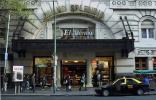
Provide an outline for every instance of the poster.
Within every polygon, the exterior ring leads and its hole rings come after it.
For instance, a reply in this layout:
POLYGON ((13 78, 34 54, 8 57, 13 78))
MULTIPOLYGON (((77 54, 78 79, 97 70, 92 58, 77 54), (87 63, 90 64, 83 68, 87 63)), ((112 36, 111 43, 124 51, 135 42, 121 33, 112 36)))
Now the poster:
POLYGON ((15 82, 19 82, 23 81, 23 72, 24 66, 13 66, 13 81, 15 82))

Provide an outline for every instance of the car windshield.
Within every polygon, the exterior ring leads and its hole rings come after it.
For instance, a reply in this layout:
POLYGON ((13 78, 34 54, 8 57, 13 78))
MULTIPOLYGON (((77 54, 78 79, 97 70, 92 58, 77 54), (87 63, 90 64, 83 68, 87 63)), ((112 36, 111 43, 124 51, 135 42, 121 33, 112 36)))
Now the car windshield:
POLYGON ((124 83, 124 79, 118 79, 112 83, 114 84, 112 85, 124 83))

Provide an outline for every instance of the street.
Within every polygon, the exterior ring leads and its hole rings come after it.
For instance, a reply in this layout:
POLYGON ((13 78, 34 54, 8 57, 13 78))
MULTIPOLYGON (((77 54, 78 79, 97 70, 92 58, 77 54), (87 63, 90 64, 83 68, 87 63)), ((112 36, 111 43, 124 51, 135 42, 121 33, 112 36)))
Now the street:
POLYGON ((107 97, 95 96, 41 96, 35 95, 37 96, 3 96, 2 95, 1 100, 154 100, 156 97, 156 95, 152 95, 140 96, 111 96, 107 97))

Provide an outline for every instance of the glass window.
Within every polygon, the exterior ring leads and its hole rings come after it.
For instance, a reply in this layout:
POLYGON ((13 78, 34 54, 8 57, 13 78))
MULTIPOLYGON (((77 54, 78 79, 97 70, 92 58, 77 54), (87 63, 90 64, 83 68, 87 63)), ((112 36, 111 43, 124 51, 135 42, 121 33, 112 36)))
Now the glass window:
POLYGON ((156 57, 154 57, 153 60, 153 69, 156 70, 156 57))
POLYGON ((142 38, 147 38, 147 34, 146 29, 143 28, 141 31, 142 31, 142 38))
POLYGON ((130 85, 137 84, 137 82, 135 82, 135 81, 131 79, 127 79, 127 84, 130 85))
POLYGON ((121 79, 117 81, 113 84, 116 85, 122 85, 120 84, 125 82, 125 80, 123 79, 121 79))
POLYGON ((136 57, 135 60, 135 64, 136 70, 144 70, 148 69, 147 64, 147 57, 136 57))
POLYGON ((35 65, 33 71, 35 72, 36 76, 36 85, 40 85, 40 84, 42 81, 43 77, 47 78, 46 79, 46 85, 52 85, 52 79, 53 75, 52 77, 53 73, 52 75, 53 71, 53 68, 51 67, 52 65, 52 60, 51 62, 52 58, 50 57, 35 57, 34 59, 34 63, 35 65))
POLYGON ((148 30, 149 34, 149 38, 154 38, 154 30, 155 29, 151 28, 148 30))
POLYGON ((143 21, 142 20, 141 27, 141 34, 142 38, 146 39, 150 38, 150 39, 154 38, 154 22, 148 19, 147 19, 143 21))

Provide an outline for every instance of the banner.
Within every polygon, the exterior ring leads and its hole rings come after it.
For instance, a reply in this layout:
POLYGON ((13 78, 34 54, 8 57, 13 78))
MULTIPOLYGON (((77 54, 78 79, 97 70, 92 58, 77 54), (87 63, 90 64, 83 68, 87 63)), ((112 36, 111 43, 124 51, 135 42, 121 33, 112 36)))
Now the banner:
POLYGON ((15 82, 19 82, 23 81, 23 72, 24 66, 13 66, 13 81, 15 82))

